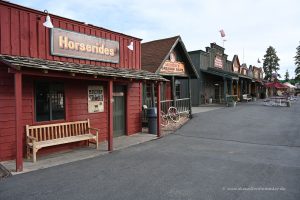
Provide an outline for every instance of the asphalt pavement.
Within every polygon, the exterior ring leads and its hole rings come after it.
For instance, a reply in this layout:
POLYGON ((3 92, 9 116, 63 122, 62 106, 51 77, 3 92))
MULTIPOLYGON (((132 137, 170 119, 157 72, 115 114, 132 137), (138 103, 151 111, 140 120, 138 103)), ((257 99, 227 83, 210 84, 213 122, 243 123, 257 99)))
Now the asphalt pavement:
POLYGON ((81 200, 85 199, 130 200, 140 199, 145 200, 214 199, 247 200, 257 199, 300 200, 300 100, 291 107, 269 107, 254 103, 243 103, 234 108, 228 108, 213 110, 208 112, 195 114, 193 119, 174 133, 163 138, 138 145, 101 156, 33 172, 10 177, 0 181, 0 199, 7 200, 13 199, 26 200, 36 199, 40 200, 63 199, 81 200))

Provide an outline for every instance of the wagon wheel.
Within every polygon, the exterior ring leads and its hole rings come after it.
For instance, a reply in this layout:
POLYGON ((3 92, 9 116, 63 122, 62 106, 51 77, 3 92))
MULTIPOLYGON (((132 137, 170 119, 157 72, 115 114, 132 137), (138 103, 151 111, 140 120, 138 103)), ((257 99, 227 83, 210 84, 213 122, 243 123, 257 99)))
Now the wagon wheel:
POLYGON ((180 118, 180 116, 179 112, 178 112, 176 107, 170 107, 168 110, 168 114, 171 120, 176 123, 179 122, 180 118))
POLYGON ((160 114, 161 120, 161 126, 165 127, 166 126, 169 124, 168 116, 162 111, 161 112, 161 116, 160 114))

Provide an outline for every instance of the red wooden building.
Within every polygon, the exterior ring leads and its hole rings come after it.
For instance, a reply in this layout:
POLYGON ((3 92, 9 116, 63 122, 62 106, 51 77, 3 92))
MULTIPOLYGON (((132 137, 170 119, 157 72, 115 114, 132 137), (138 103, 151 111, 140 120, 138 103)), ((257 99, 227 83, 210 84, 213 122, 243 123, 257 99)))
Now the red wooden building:
MULTIPOLYGON (((183 42, 180 36, 176 36, 174 37, 166 38, 147 42, 142 44, 142 69, 162 76, 169 81, 165 82, 162 84, 160 96, 162 100, 161 104, 163 112, 166 112, 170 106, 175 106, 180 113, 191 113, 191 94, 190 90, 191 88, 190 83, 191 79, 195 79, 199 77, 199 76, 190 58, 183 42)), ((154 101, 156 95, 153 88, 150 83, 144 84, 143 93, 143 104, 149 106, 154 105, 155 99, 154 101)))
MULTIPOLYGON (((149 81, 158 83, 165 80, 156 74, 141 70, 141 39, 62 17, 50 15, 54 28, 50 29, 42 25, 46 19, 46 13, 6 2, 0 1, 0 128, 0 161, 16 159, 16 170, 21 172, 25 145, 25 125, 31 125, 82 120, 90 119, 92 127, 100 128, 100 141, 108 140, 110 151, 113 147, 112 142, 114 136, 123 135, 130 135, 141 131, 142 89, 142 82, 149 81), (96 90, 98 97, 94 99, 96 90)), ((38 153, 42 154, 82 145, 82 143, 73 143, 66 145, 62 145, 43 149, 38 153)))

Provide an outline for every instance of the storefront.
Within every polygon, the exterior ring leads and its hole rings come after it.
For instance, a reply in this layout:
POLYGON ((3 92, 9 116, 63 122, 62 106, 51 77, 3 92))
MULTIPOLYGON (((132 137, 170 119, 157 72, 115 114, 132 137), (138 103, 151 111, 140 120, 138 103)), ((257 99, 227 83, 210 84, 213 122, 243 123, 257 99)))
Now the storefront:
POLYGON ((261 67, 252 66, 252 71, 253 77, 251 87, 252 96, 259 98, 265 98, 266 96, 266 87, 264 85, 263 75, 263 71, 261 67))
POLYGON ((251 95, 251 85, 252 79, 249 75, 248 77, 248 72, 249 70, 246 64, 244 62, 241 66, 238 56, 239 55, 234 55, 232 63, 232 68, 233 72, 240 78, 234 83, 233 87, 234 89, 234 95, 237 95, 239 101, 243 99, 243 95, 251 95))
MULTIPOLYGON (((142 93, 142 84, 146 82, 154 83, 158 93, 160 89, 160 82, 166 80, 157 74, 141 70, 141 39, 126 35, 62 17, 51 15, 51 20, 55 28, 46 28, 43 24, 46 19, 46 13, 6 2, 0 1, 0 8, 1 17, 0 82, 0 161, 16 159, 16 171, 22 171, 23 157, 25 153, 25 125, 40 125, 90 119, 91 126, 100 129, 99 141, 108 141, 108 151, 113 150, 113 137, 124 135, 130 135, 141 131, 142 93)), ((38 153, 43 154, 83 145, 82 141, 68 144, 55 146, 43 149, 38 153)))
MULTIPOLYGON (((166 112, 169 106, 174 106, 178 108, 179 112, 191 112, 191 105, 190 101, 191 97, 190 88, 190 80, 198 77, 197 73, 186 50, 185 46, 180 36, 174 37, 142 43, 142 69, 162 76, 169 81, 162 84, 162 87, 160 95, 162 100, 162 108, 166 112)), ((143 104, 148 106, 155 106, 156 99, 157 93, 156 95, 151 84, 144 84, 143 91, 143 104)))
POLYGON ((196 69, 200 78, 192 80, 192 106, 198 106, 202 104, 213 103, 222 103, 226 102, 226 95, 232 95, 237 91, 236 87, 238 83, 239 78, 237 74, 233 72, 232 66, 232 62, 227 60, 227 56, 224 52, 224 48, 214 43, 210 43, 210 47, 206 47, 206 51, 199 50, 188 52, 196 69), (235 82, 235 87, 233 86, 235 82))

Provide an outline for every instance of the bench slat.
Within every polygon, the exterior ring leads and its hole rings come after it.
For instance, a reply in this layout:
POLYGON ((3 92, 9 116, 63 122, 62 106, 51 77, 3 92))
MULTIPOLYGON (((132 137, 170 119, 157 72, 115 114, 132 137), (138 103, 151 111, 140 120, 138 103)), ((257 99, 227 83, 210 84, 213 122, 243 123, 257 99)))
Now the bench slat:
MULTIPOLYGON (((43 141, 38 142, 36 145, 37 148, 43 148, 45 147, 68 143, 82 141, 92 139, 96 139, 96 136, 91 134, 84 134, 86 135, 74 136, 63 138, 55 139, 51 140, 43 141)), ((32 143, 29 143, 30 146, 32 146, 32 143)))
POLYGON ((87 121, 82 121, 70 122, 54 124, 40 125, 36 125, 32 126, 26 125, 27 145, 27 156, 30 156, 30 148, 32 148, 33 161, 36 162, 36 154, 38 150, 44 147, 53 146, 55 145, 68 143, 86 140, 91 140, 89 139, 95 140, 97 150, 99 146, 98 141, 99 134, 97 130, 95 135, 91 134, 89 129, 90 125, 89 120, 85 120, 87 121))

